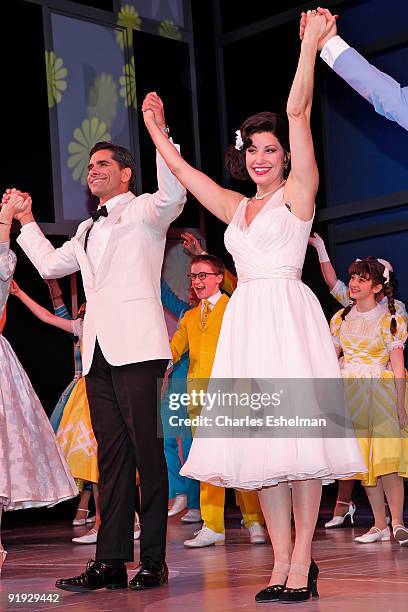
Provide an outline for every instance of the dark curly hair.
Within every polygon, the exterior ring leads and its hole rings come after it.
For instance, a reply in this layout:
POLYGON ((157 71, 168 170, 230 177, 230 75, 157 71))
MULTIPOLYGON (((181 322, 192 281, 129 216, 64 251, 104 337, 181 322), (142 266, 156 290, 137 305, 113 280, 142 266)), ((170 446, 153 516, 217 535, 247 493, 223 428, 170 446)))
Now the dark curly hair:
POLYGON ((240 128, 241 136, 244 144, 242 150, 237 150, 234 145, 230 145, 227 150, 225 160, 226 167, 233 178, 240 180, 249 180, 249 175, 246 168, 245 157, 245 152, 252 144, 251 136, 256 133, 269 132, 273 134, 278 140, 285 152, 285 159, 287 166, 284 170, 284 179, 288 176, 290 170, 289 153, 290 149, 289 144, 289 131, 287 118, 277 113, 265 111, 251 116, 243 122, 240 128))
MULTIPOLYGON (((372 281, 373 285, 381 285, 382 291, 387 298, 388 304, 388 309, 391 315, 390 331, 392 335, 395 335, 397 328, 397 324, 395 315, 396 313, 394 298, 394 290, 391 282, 386 282, 386 278, 384 276, 385 266, 379 262, 375 257, 368 257, 364 259, 352 262, 348 270, 350 279, 353 275, 357 275, 368 280, 372 281)), ((353 306, 352 302, 342 311, 342 320, 345 320, 345 318, 353 306)))

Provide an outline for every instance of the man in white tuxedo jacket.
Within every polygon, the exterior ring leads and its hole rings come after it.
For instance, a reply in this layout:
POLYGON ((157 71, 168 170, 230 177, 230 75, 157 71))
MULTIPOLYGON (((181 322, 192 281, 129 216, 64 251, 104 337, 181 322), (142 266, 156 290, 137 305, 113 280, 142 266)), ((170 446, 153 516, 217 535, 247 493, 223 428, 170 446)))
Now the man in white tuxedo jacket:
MULTIPOLYGON (((329 29, 319 45, 322 59, 354 89, 374 106, 375 111, 390 120, 396 122, 408 131, 408 87, 403 87, 395 80, 372 65, 354 49, 349 46, 337 33, 336 20, 328 9, 317 8, 318 13, 325 15, 329 29)), ((304 18, 302 15, 301 26, 301 38, 302 36, 302 20, 304 24, 304 18)))
POLYGON ((167 582, 165 551, 168 503, 167 471, 163 451, 163 440, 158 437, 157 412, 157 379, 162 378, 171 355, 161 301, 160 278, 167 230, 170 224, 181 212, 186 199, 185 189, 170 172, 161 157, 157 155, 158 192, 134 196, 133 190, 135 163, 130 153, 122 147, 108 143, 99 143, 91 150, 87 186, 100 200, 98 211, 80 225, 75 236, 55 250, 34 221, 28 197, 18 243, 44 278, 58 278, 81 270, 87 303, 84 325, 83 350, 83 366, 94 431, 98 443, 99 481, 102 523, 98 533, 96 560, 82 575, 57 581, 57 587, 71 591, 87 591, 99 588, 127 588, 127 576, 124 562, 133 561, 133 529, 136 468, 139 472, 142 498, 141 521, 141 569, 129 585, 135 589, 149 588, 167 582))

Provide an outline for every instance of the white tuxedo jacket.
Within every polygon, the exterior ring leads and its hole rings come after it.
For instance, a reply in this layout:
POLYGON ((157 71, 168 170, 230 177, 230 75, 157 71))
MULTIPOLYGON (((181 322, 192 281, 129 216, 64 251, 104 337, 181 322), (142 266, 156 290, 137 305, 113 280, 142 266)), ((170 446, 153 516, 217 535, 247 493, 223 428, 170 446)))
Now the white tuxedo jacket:
POLYGON ((157 165, 158 191, 153 194, 146 193, 136 197, 128 191, 112 209, 104 224, 110 231, 110 236, 98 268, 93 271, 84 248, 85 232, 92 223, 92 218, 80 223, 75 236, 56 250, 34 222, 24 226, 17 241, 44 279, 59 278, 77 271, 81 271, 87 303, 84 325, 83 346, 83 373, 88 374, 92 361, 96 338, 107 361, 112 365, 120 365, 156 359, 167 359, 171 356, 161 300, 160 279, 167 230, 170 224, 181 212, 186 199, 186 190, 171 173, 158 153, 157 165))

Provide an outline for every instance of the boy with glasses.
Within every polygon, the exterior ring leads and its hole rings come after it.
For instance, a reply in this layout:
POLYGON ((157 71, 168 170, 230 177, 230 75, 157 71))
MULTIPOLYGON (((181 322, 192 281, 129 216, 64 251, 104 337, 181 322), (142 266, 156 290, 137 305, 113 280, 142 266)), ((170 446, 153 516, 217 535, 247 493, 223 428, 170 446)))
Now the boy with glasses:
MULTIPOLYGON (((186 312, 170 344, 174 362, 178 361, 186 351, 189 351, 190 363, 188 374, 188 390, 198 379, 209 379, 211 372, 224 312, 229 298, 219 290, 224 278, 225 266, 220 259, 212 255, 202 254, 192 259, 190 275, 192 287, 200 302, 196 307, 186 312)), ((200 503, 201 513, 204 523, 202 529, 196 533, 194 538, 185 541, 184 546, 191 548, 225 544, 224 507, 226 489, 206 483, 200 483, 200 503)), ((258 544, 266 542, 266 534, 263 527, 264 521, 256 491, 237 492, 237 500, 242 512, 245 526, 249 529, 251 543, 258 544)))

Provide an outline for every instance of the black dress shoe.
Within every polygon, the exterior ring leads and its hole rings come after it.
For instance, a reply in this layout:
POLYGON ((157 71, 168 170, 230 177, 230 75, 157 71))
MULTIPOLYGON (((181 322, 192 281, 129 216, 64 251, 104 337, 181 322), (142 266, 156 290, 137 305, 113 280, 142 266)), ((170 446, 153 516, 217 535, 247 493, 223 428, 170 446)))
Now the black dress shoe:
POLYGON ((307 582, 307 586, 302 588, 285 588, 279 597, 279 603, 297 603, 309 600, 311 597, 315 598, 319 597, 317 586, 317 582, 319 571, 319 569, 317 565, 312 558, 308 573, 307 582))
POLYGON ((142 561, 140 570, 138 572, 129 583, 130 588, 134 590, 141 590, 156 587, 168 582, 168 569, 165 562, 156 562, 150 559, 142 561))
POLYGON ((56 581, 56 587, 63 590, 77 592, 86 592, 104 588, 112 590, 117 589, 125 589, 128 585, 127 571, 125 565, 120 569, 113 568, 103 563, 91 559, 88 562, 85 572, 78 576, 71 578, 60 579, 56 581))
POLYGON ((280 595, 283 591, 286 585, 276 585, 272 585, 267 587, 260 591, 256 594, 255 599, 257 603, 264 603, 269 602, 278 601, 280 595))

